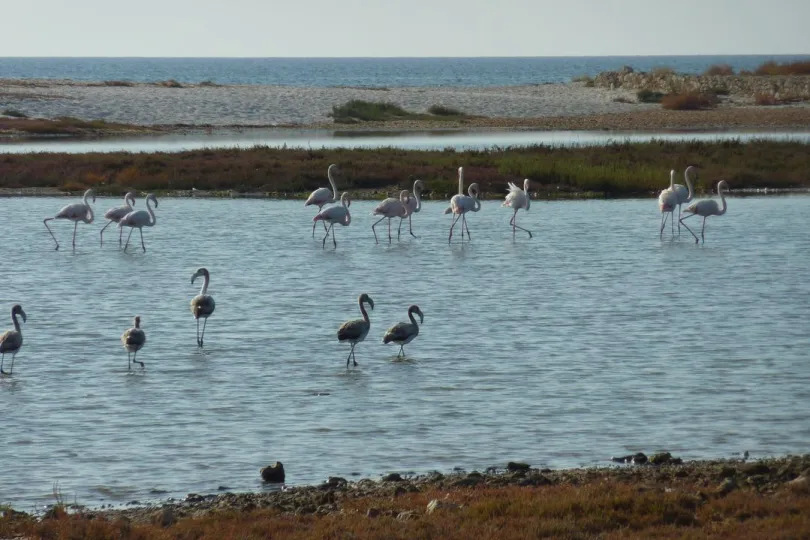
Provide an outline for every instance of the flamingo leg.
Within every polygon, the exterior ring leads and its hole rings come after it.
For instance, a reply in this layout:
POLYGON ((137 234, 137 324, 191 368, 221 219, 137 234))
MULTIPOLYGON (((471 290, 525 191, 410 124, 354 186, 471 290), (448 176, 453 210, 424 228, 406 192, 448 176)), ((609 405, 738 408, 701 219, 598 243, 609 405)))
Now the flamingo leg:
POLYGON ((388 233, 389 243, 390 245, 392 241, 391 232, 391 219, 393 219, 389 217, 388 220, 388 233))
POLYGON ((196 321, 197 327, 197 331, 196 338, 198 347, 201 346, 200 341, 200 335, 199 322, 199 318, 197 318, 196 321))
POLYGON ((136 360, 137 352, 136 350, 133 355, 133 357, 132 362, 135 363, 140 364, 142 369, 146 367, 145 366, 143 362, 139 361, 136 360))
POLYGON ((43 220, 43 222, 46 227, 46 228, 51 235, 55 242, 56 246, 55 250, 59 250, 59 244, 52 231, 49 227, 47 222, 56 218, 47 218, 43 220))
POLYGON ((674 235, 674 207, 671 213, 671 217, 670 221, 671 225, 671 233, 673 237, 674 235))
POLYGON ((401 233, 401 228, 404 218, 400 216, 400 220, 398 228, 398 240, 400 239, 401 233))
POLYGON ((663 230, 665 226, 667 213, 666 212, 662 212, 662 217, 660 229, 660 235, 658 236, 662 237, 663 233, 663 230))
POLYGON ((325 242, 329 235, 329 233, 333 226, 333 223, 330 223, 330 226, 327 228, 326 233, 323 239, 322 244, 322 248, 325 249, 325 242))
POLYGON ((104 231, 109 225, 113 223, 113 222, 111 219, 102 229, 100 232, 100 245, 103 246, 103 233, 104 231))
MULTIPOLYGON (((450 232, 449 236, 448 243, 450 243, 452 239, 453 229, 458 220, 461 215, 460 214, 456 214, 454 218, 450 228, 450 232)), ((462 230, 462 234, 463 236, 463 232, 462 230)))
POLYGON ((126 351, 128 352, 128 371, 131 371, 131 353, 130 351, 126 351))
POLYGON ((124 247, 124 251, 126 252, 131 236, 134 229, 135 228, 130 228, 130 232, 128 236, 128 238, 124 247))
POLYGON ((352 356, 353 366, 355 366, 355 368, 358 364, 356 361, 356 357, 354 348, 356 344, 356 342, 352 347, 352 356))
POLYGON ((122 242, 122 238, 123 228, 119 228, 119 249, 120 249, 122 242))
POLYGON ((682 217, 681 204, 679 203, 678 207, 679 211, 678 229, 678 233, 680 237, 681 228, 681 224, 680 219, 682 217))
POLYGON ((463 238, 464 229, 466 228, 468 239, 469 240, 471 240, 471 238, 468 226, 466 220, 466 214, 462 214, 462 240, 463 238))
POLYGON ((409 231, 412 237, 413 236, 415 238, 419 238, 413 233, 412 228, 412 215, 410 215, 408 216, 409 222, 409 231))
POLYGON ((353 351, 354 353, 354 348, 355 344, 353 342, 351 345, 351 348, 348 356, 347 357, 346 367, 348 368, 350 364, 350 360, 352 359, 353 351))
POLYGON ((332 235, 334 248, 336 249, 337 245, 336 242, 336 238, 335 231, 333 228, 334 223, 329 227, 332 228, 332 235))
POLYGON ((401 344, 400 351, 398 355, 398 357, 403 357, 405 356, 404 349, 404 344, 401 344))
POLYGON ((2 357, 0 357, 0 373, 5 374, 5 372, 3 369, 4 358, 4 354, 3 352, 2 357))
MULTIPOLYGON (((385 216, 383 216, 383 217, 376 221, 372 226, 372 230, 374 234, 375 238, 375 243, 379 243, 378 241, 378 237, 377 237, 375 228, 377 224, 381 222, 384 218, 385 220, 385 216)), ((390 234, 389 232, 389 236, 390 238, 390 234)), ((390 225, 390 220, 389 223, 390 225)))
POLYGON ((205 328, 207 324, 207 318, 205 318, 204 321, 203 327, 202 334, 200 337, 199 343, 200 347, 203 347, 204 339, 205 328))
POLYGON ((704 245, 705 243, 705 238, 704 234, 705 230, 705 225, 707 216, 704 216, 703 221, 701 232, 701 237, 703 241, 704 245))
POLYGON ((77 220, 75 223, 74 221, 74 231, 72 241, 72 246, 75 251, 75 240, 78 222, 77 220))
POLYGON ((696 243, 698 243, 698 238, 695 234, 684 222, 684 220, 685 220, 695 215, 696 214, 690 214, 680 219, 679 222, 692 234, 695 239, 696 243))
POLYGON ((532 234, 529 230, 522 227, 516 225, 516 221, 517 209, 512 219, 513 231, 513 239, 515 235, 515 229, 519 229, 523 231, 528 233, 530 239, 531 237, 532 239, 532 234))
POLYGON ((142 228, 139 228, 140 235, 142 243, 142 248, 144 253, 146 251, 144 241, 142 232, 142 228))

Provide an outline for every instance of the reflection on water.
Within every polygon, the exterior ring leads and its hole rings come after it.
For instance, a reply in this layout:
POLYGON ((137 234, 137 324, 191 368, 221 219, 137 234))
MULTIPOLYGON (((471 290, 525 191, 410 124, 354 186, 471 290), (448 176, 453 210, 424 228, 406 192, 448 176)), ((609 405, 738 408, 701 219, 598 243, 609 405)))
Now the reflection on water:
MULTIPOLYGON (((89 505, 214 492, 222 485, 237 491, 262 489, 258 469, 277 460, 284 463, 290 484, 317 483, 328 477, 492 466, 516 459, 551 467, 604 464, 611 455, 668 450, 686 458, 726 457, 748 449, 754 456, 807 451, 810 435, 804 404, 809 400, 808 324, 810 245, 806 227, 810 197, 731 198, 727 215, 708 218, 705 245, 695 245, 688 234, 659 240, 656 200, 537 202, 517 219, 536 236, 511 239, 510 211, 490 201, 468 219, 473 242, 447 244, 446 202, 426 202, 414 221, 415 238, 375 245, 371 230, 373 201, 355 201, 351 226, 340 228, 337 251, 310 237, 313 212, 299 201, 162 199, 156 227, 144 230, 148 251, 120 252, 115 241, 98 248, 101 221, 78 228, 76 253, 68 249, 72 224, 57 221, 52 228, 64 247, 58 253, 40 220, 65 204, 63 198, 1 198, 0 331, 10 327, 8 309, 18 301, 29 315, 13 377, 0 378, 3 456, 0 471, 0 501, 23 509, 49 500, 55 480, 66 497, 89 505), (217 308, 207 327, 205 355, 198 352, 189 301, 200 289, 189 280, 198 266, 208 267, 217 308), (345 369, 348 346, 336 342, 339 324, 358 317, 357 296, 364 291, 375 300, 369 337, 357 347, 358 368, 345 369), (386 327, 407 319, 407 307, 416 302, 426 316, 418 338, 406 347, 408 361, 395 361, 397 347, 381 343, 386 327), (119 337, 138 313, 148 341, 138 356, 147 366, 129 375, 119 337)), ((98 198, 97 215, 121 201, 98 198)))
POLYGON ((810 132, 650 132, 646 133, 611 131, 481 131, 471 132, 456 130, 416 131, 354 131, 270 129, 245 129, 226 133, 218 132, 210 134, 199 133, 123 138, 106 138, 102 140, 73 140, 3 141, 0 145, 0 153, 55 152, 75 153, 128 151, 133 152, 174 152, 205 148, 248 148, 258 145, 280 148, 285 147, 322 148, 370 148, 391 147, 422 150, 452 148, 459 150, 532 145, 570 146, 585 145, 600 145, 625 142, 646 142, 654 139, 673 141, 691 140, 704 141, 735 140, 749 141, 754 139, 810 142, 810 132))

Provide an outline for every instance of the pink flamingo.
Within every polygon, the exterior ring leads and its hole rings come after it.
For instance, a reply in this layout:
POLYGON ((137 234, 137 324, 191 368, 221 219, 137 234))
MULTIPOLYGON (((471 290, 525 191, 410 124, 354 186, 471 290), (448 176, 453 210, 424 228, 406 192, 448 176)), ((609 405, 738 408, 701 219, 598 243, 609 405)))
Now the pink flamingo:
POLYGON ((75 239, 77 226, 80 221, 89 224, 93 222, 94 218, 93 210, 87 200, 90 196, 95 203, 95 196, 92 189, 88 189, 84 194, 82 203, 76 203, 65 206, 53 217, 44 219, 43 222, 46 228, 53 238, 56 244, 56 250, 59 250, 59 245, 53 233, 48 226, 47 222, 56 219, 67 219, 74 222, 74 230, 72 244, 75 250, 75 239))
POLYGON ((348 226, 351 222, 351 216, 349 210, 351 202, 348 192, 344 192, 341 196, 341 205, 332 206, 320 211, 313 219, 314 223, 320 220, 330 223, 323 240, 322 247, 325 248, 325 242, 330 232, 332 232, 333 244, 336 249, 336 242, 333 227, 336 222, 344 226, 348 226))
POLYGON ((380 203, 374 210, 372 215, 379 215, 383 216, 372 225, 372 230, 374 234, 376 243, 379 243, 376 233, 375 226, 381 221, 388 218, 388 231, 389 245, 391 242, 391 219, 398 217, 402 219, 408 216, 409 191, 402 190, 399 198, 387 198, 380 203))

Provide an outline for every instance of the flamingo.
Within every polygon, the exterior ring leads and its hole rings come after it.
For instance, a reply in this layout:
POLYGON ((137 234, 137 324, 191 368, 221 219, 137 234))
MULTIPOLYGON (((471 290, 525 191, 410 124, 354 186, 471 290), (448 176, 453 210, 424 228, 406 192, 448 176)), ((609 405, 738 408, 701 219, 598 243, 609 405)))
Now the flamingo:
POLYGON ((374 309, 374 302, 368 294, 362 293, 358 299, 358 301, 363 318, 346 322, 338 329, 337 334, 338 340, 342 343, 348 341, 351 345, 351 349, 347 361, 346 367, 349 368, 349 361, 352 360, 354 367, 358 365, 356 361, 354 352, 356 344, 365 340, 370 328, 370 319, 363 303, 368 303, 372 310, 374 309))
POLYGON ((341 205, 332 206, 320 211, 313 219, 314 223, 320 220, 330 223, 323 240, 322 247, 325 248, 325 242, 331 230, 332 234, 334 247, 336 248, 336 242, 333 227, 335 223, 339 223, 344 226, 350 225, 351 221, 351 216, 349 210, 351 202, 348 192, 344 192, 341 196, 341 205))
POLYGON ((393 342, 400 345, 400 351, 396 357, 405 356, 404 349, 404 345, 409 343, 419 335, 419 324, 423 323, 423 314, 417 305, 411 305, 408 309, 408 316, 411 323, 400 322, 388 329, 383 338, 383 343, 386 344, 393 342), (418 314, 421 322, 417 325, 414 314, 418 314))
POLYGON ((140 327, 140 316, 135 316, 134 321, 134 326, 128 329, 122 334, 121 339, 123 346, 128 351, 128 369, 131 369, 131 363, 139 363, 143 369, 145 367, 144 363, 136 360, 137 352, 142 348, 146 341, 146 337, 144 332, 140 327))
MULTIPOLYGON (((727 209, 727 204, 722 189, 728 190, 728 186, 725 180, 720 180, 717 185, 717 192, 722 202, 722 209, 716 200, 712 199, 703 200, 695 202, 685 209, 685 212, 691 214, 680 219, 681 222, 695 215, 703 216, 703 222, 701 232, 701 237, 705 243, 704 233, 705 229, 706 217, 713 215, 720 216, 726 213, 727 209)), ((696 244, 700 240, 691 229, 684 223, 683 224, 695 238, 696 244)))
POLYGON ((204 280, 200 293, 191 300, 190 304, 192 313, 197 321, 197 343, 199 347, 203 347, 203 341, 205 329, 207 322, 207 318, 214 312, 215 304, 213 297, 207 294, 210 278, 210 272, 205 268, 200 268, 191 276, 191 283, 193 284, 196 278, 202 276, 204 280), (202 334, 200 334, 199 323, 200 318, 204 319, 202 334))
POLYGON ((56 243, 56 250, 59 250, 59 245, 53 233, 46 222, 57 219, 67 219, 74 222, 74 229, 72 245, 75 250, 75 239, 77 226, 80 221, 89 224, 93 222, 94 218, 93 210, 87 200, 90 196, 95 204, 95 196, 92 189, 89 189, 84 193, 82 203, 76 203, 65 206, 53 217, 45 218, 43 222, 56 243))
MULTIPOLYGON (((674 188, 674 184, 675 170, 671 170, 671 179, 669 187, 661 191, 658 200, 659 209, 662 214, 662 218, 659 237, 663 235, 663 231, 668 213, 672 216, 675 207, 678 203, 678 197, 674 188)), ((674 236, 674 218, 671 219, 672 233, 674 236)))
MULTIPOLYGON (((134 208, 136 194, 133 190, 125 194, 124 200, 125 205, 112 208, 106 211, 103 217, 109 221, 102 229, 100 233, 101 244, 103 247, 103 232, 111 223, 117 223, 130 212, 132 212, 134 208)), ((119 249, 122 242, 122 233, 123 229, 119 229, 119 249)))
POLYGON ((374 234, 376 243, 379 243, 375 230, 375 226, 381 221, 388 218, 388 227, 389 245, 391 242, 391 219, 397 217, 403 218, 408 216, 409 191, 402 190, 399 198, 387 198, 380 203, 374 210, 372 215, 379 215, 383 216, 372 225, 372 230, 374 234))
POLYGON ((524 208, 527 212, 530 207, 529 179, 524 179, 524 186, 522 190, 510 181, 508 184, 508 193, 502 206, 505 207, 511 207, 514 211, 513 217, 510 222, 513 228, 513 239, 518 228, 528 233, 530 239, 533 233, 526 229, 516 225, 516 216, 519 209, 524 208))
POLYGON ((158 201, 155 195, 150 193, 146 198, 146 202, 147 210, 140 210, 131 212, 122 217, 118 223, 119 228, 127 227, 131 228, 124 250, 126 252, 134 227, 139 229, 142 242, 142 247, 144 252, 146 251, 142 233, 143 226, 152 227, 156 224, 156 217, 154 212, 149 203, 153 201, 156 209, 158 206, 158 201))
MULTIPOLYGON (((320 212, 323 208, 324 205, 333 203, 337 201, 338 193, 333 175, 339 173, 337 166, 338 165, 332 164, 328 167, 327 175, 332 191, 325 187, 319 188, 312 192, 306 201, 305 206, 313 205, 318 206, 320 212)), ((312 236, 314 238, 315 223, 313 223, 312 236)), ((324 222, 324 228, 326 231, 326 223, 324 222)))
POLYGON ((453 229, 460 216, 462 220, 462 242, 465 227, 467 231, 468 238, 471 238, 467 224, 465 214, 470 211, 475 212, 480 211, 481 205, 478 196, 479 192, 477 183, 471 184, 468 189, 469 196, 463 195, 463 167, 459 167, 458 171, 459 175, 459 194, 455 195, 451 198, 450 205, 444 212, 446 215, 452 213, 456 215, 451 225, 448 243, 452 240, 453 229))
MULTIPOLYGON (((413 214, 421 211, 421 196, 424 185, 422 181, 417 179, 413 185, 413 191, 414 197, 408 199, 407 206, 408 213, 407 216, 409 220, 409 233, 415 238, 417 238, 412 229, 412 221, 411 219, 413 214)), ((402 223, 405 217, 401 217, 398 232, 398 239, 399 239, 402 223)))
POLYGON ((678 198, 679 216, 679 230, 680 228, 680 219, 682 216, 681 205, 692 201, 694 196, 693 185, 690 178, 689 173, 694 171, 697 179, 697 167, 689 165, 684 172, 684 177, 687 188, 680 184, 675 184, 672 186, 678 198))
POLYGON ((17 318, 18 315, 22 317, 24 323, 28 320, 20 304, 15 304, 12 308, 11 313, 12 321, 15 329, 7 331, 0 335, 0 353, 3 357, 0 357, 0 373, 10 375, 13 373, 14 358, 23 345, 23 339, 20 324, 17 318), (3 371, 4 355, 9 352, 12 356, 12 364, 9 372, 3 371))

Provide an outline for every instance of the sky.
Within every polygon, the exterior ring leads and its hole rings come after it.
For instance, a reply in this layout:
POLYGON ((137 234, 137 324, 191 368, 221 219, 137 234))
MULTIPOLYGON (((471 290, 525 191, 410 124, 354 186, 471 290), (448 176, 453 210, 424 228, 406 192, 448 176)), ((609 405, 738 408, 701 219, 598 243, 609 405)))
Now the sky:
POLYGON ((0 56, 203 57, 364 57, 682 55, 701 54, 810 54, 810 0, 356 0, 140 0, 121 3, 115 0, 11 0, 3 2, 0 56))

